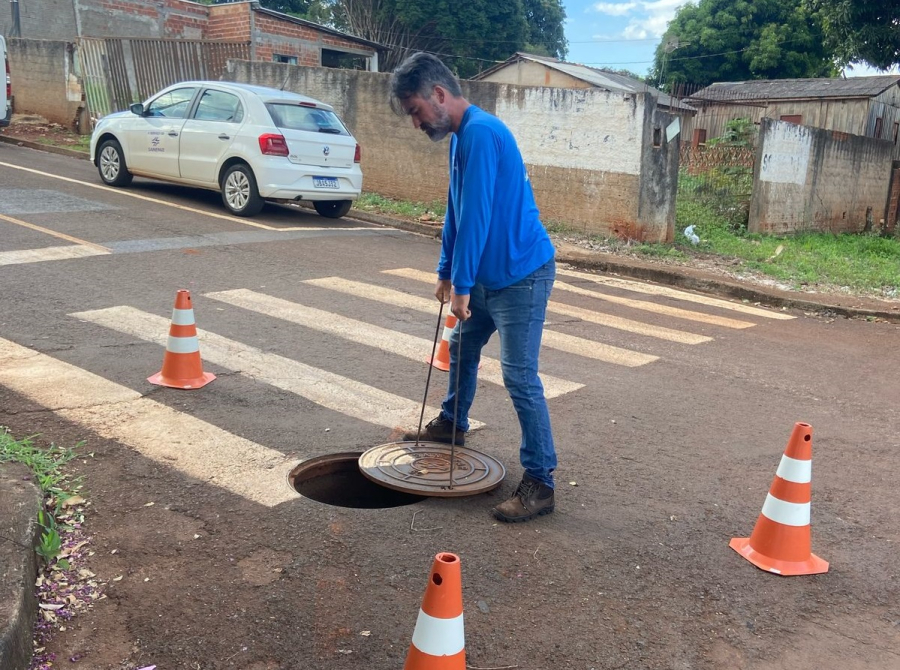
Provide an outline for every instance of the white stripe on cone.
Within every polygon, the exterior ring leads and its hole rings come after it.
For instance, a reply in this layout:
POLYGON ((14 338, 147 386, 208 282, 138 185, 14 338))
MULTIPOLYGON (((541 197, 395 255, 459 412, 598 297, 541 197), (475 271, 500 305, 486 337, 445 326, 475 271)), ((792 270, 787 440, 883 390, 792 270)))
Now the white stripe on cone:
POLYGON ((167 349, 170 353, 187 354, 199 352, 199 342, 197 336, 185 337, 178 337, 169 335, 167 341, 167 349))
POLYGON ((811 482, 811 460, 799 460, 784 455, 776 472, 777 476, 785 480, 793 483, 804 484, 811 482))
POLYGON ((420 609, 412 640, 413 645, 421 652, 433 656, 452 656, 464 650, 464 629, 463 614, 450 619, 432 617, 420 609))
POLYGON ((195 325, 194 314, 193 309, 173 309, 172 318, 172 324, 180 326, 195 325))
POLYGON ((806 526, 810 524, 810 503, 794 503, 783 501, 767 493, 767 497, 762 509, 762 514, 772 521, 783 525, 792 526, 806 526))

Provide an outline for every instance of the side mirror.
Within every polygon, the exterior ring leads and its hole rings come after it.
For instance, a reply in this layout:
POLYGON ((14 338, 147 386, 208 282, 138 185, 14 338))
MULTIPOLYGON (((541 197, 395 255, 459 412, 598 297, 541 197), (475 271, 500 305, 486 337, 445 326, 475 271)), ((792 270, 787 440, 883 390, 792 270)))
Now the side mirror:
POLYGON ((130 111, 134 114, 140 116, 144 116, 144 108, 142 103, 135 103, 130 106, 130 111))

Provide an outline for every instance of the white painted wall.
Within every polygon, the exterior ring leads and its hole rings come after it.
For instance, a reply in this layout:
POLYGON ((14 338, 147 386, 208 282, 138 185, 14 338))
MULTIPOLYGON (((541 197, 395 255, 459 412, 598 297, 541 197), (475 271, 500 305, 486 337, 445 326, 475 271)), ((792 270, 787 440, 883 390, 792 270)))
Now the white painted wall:
POLYGON ((643 97, 593 89, 574 90, 550 88, 522 88, 503 86, 498 99, 496 113, 507 125, 516 137, 525 161, 531 164, 639 175, 641 170, 641 144, 645 111, 643 97))
POLYGON ((811 130, 805 126, 784 122, 778 122, 769 127, 763 139, 764 151, 760 165, 759 180, 766 182, 801 185, 806 184, 812 140, 811 130))

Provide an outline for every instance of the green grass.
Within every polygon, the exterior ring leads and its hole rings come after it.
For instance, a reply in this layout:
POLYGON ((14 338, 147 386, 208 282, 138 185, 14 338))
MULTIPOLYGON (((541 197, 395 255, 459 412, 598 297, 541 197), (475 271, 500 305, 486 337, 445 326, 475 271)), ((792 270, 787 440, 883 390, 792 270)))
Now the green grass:
POLYGON ((90 146, 90 135, 72 135, 78 139, 75 143, 60 141, 56 140, 53 138, 42 138, 37 141, 38 143, 88 153, 90 146))
POLYGON ((741 228, 736 228, 716 211, 716 207, 699 199, 686 198, 680 194, 677 206, 675 245, 689 254, 698 252, 736 261, 735 270, 744 269, 754 271, 796 288, 813 285, 822 285, 889 297, 897 297, 900 290, 900 239, 881 236, 875 233, 841 234, 806 232, 785 236, 749 234, 741 228), (694 231, 702 240, 695 248, 683 235, 683 229, 694 224, 694 231))
POLYGON ((5 427, 0 426, 0 463, 11 462, 23 464, 32 470, 44 496, 52 500, 56 506, 72 496, 79 486, 77 482, 72 482, 63 467, 76 456, 75 449, 59 447, 53 444, 46 448, 35 446, 31 437, 16 440, 5 427))
POLYGON ((445 211, 445 205, 440 202, 424 203, 391 199, 374 193, 364 192, 354 203, 354 208, 375 213, 398 216, 410 219, 425 220, 442 223, 445 211))

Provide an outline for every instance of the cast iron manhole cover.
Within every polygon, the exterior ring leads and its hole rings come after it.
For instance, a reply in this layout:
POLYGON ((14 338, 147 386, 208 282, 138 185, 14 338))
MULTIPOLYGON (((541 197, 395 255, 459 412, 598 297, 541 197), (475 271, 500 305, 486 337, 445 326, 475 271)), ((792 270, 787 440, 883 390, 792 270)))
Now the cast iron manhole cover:
POLYGON ((392 489, 425 496, 446 497, 468 496, 489 491, 500 485, 505 475, 505 467, 494 458, 464 446, 454 446, 453 482, 451 487, 450 476, 451 445, 428 441, 403 441, 379 445, 363 453, 359 460, 359 467, 364 476, 375 482, 392 489))

